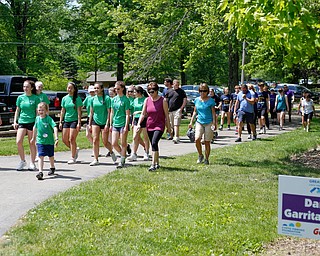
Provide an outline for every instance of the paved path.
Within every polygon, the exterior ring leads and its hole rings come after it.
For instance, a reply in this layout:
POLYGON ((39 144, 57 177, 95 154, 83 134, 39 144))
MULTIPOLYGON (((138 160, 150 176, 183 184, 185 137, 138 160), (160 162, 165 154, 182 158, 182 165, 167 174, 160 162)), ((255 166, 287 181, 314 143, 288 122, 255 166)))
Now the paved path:
MULTIPOLYGON (((91 167, 89 164, 92 160, 91 154, 92 150, 81 150, 79 156, 77 164, 71 165, 66 164, 70 156, 70 152, 58 152, 55 154, 57 175, 53 176, 47 176, 47 172, 44 173, 44 181, 39 181, 35 178, 36 172, 24 171, 19 172, 15 169, 19 161, 19 156, 14 156, 0 157, 0 238, 8 230, 28 211, 46 199, 54 195, 80 183, 106 174, 116 169, 116 167, 112 162, 111 158, 100 157, 100 165, 91 167)), ((189 154, 197 152, 194 143, 190 143, 187 137, 182 137, 181 143, 174 145, 172 141, 160 140, 160 153, 161 157, 166 157, 189 154)), ((213 149, 229 145, 233 145, 236 138, 234 130, 228 131, 219 132, 219 137, 212 146, 213 149)), ((275 126, 265 134, 259 137, 264 138, 281 134, 279 133, 290 131, 297 127, 298 120, 296 117, 294 122, 289 124, 285 124, 286 130, 280 132, 275 126)), ((142 161, 142 151, 137 151, 141 158, 133 164, 149 164, 151 163, 142 161)), ((248 142, 246 130, 242 135, 243 143, 248 142)), ((45 161, 45 168, 49 167, 48 161, 45 161)), ((101 149, 101 153, 106 153, 106 149, 101 149)), ((27 163, 30 157, 27 156, 27 163)))

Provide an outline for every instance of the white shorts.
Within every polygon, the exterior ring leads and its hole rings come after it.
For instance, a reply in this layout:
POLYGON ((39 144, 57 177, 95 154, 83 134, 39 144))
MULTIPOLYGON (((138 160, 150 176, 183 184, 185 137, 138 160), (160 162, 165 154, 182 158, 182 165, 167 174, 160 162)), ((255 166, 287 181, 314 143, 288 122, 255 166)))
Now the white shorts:
POLYGON ((181 120, 182 112, 179 108, 178 110, 169 112, 169 117, 171 126, 180 126, 181 120))
POLYGON ((196 140, 200 138, 204 135, 204 141, 211 141, 213 139, 214 135, 213 130, 211 128, 211 124, 207 124, 203 125, 197 122, 196 121, 195 132, 195 138, 196 140))

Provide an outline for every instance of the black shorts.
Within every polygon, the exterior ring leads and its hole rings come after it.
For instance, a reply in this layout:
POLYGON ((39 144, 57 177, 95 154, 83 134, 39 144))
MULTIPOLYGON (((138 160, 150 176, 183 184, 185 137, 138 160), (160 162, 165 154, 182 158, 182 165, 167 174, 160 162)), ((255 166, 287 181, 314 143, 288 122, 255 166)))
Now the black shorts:
POLYGON ((69 128, 76 129, 77 127, 78 121, 74 121, 70 122, 64 122, 63 124, 63 128, 69 128))
MULTIPOLYGON (((146 124, 147 118, 143 118, 145 119, 141 121, 143 122, 140 123, 140 127, 142 128, 146 128, 146 124)), ((134 118, 134 123, 133 121, 134 126, 137 126, 138 124, 139 118, 134 118)))
POLYGON ((222 107, 222 111, 227 113, 228 111, 229 113, 229 107, 222 107))
POLYGON ((308 119, 311 121, 313 117, 313 112, 312 112, 308 114, 304 114, 304 119, 305 123, 308 119))
POLYGON ((92 120, 92 126, 99 126, 102 131, 105 127, 105 123, 104 125, 100 125, 95 122, 96 121, 92 120))
POLYGON ((18 128, 21 129, 26 129, 30 131, 32 131, 35 123, 28 123, 24 124, 18 124, 18 128))
POLYGON ((266 109, 264 108, 260 109, 258 109, 257 112, 257 117, 260 118, 263 116, 265 116, 266 112, 266 109))
POLYGON ((254 123, 254 113, 252 113, 241 111, 239 109, 238 114, 238 122, 246 122, 252 124, 254 123))

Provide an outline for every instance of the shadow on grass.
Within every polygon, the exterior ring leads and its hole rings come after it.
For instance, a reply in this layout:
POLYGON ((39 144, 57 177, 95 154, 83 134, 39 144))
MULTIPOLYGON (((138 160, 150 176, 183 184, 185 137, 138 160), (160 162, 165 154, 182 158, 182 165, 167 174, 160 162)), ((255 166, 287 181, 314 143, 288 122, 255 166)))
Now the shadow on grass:
POLYGON ((320 172, 313 168, 307 167, 302 164, 294 163, 290 162, 290 158, 284 158, 276 161, 266 160, 261 160, 256 161, 247 159, 246 160, 240 159, 238 160, 230 158, 224 158, 214 164, 219 165, 223 165, 243 167, 252 168, 257 168, 270 169, 270 171, 276 175, 282 175, 305 176, 310 176, 314 175, 319 176, 320 172))
MULTIPOLYGON (((157 173, 164 172, 198 172, 198 170, 194 169, 190 169, 175 167, 169 167, 161 165, 160 168, 155 171, 151 171, 150 173, 155 172, 159 172, 157 173)), ((126 164, 126 167, 136 167, 143 168, 147 170, 149 169, 150 165, 142 164, 136 165, 132 165, 130 166, 126 164)))

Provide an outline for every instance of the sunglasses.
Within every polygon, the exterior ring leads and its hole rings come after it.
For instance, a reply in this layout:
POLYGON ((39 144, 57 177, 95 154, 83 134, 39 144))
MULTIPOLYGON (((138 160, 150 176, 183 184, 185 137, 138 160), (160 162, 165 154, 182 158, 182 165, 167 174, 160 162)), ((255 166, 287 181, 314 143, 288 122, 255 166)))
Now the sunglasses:
POLYGON ((152 93, 151 94, 155 92, 155 90, 148 90, 148 93, 152 93))
POLYGON ((115 88, 116 91, 117 89, 117 91, 121 89, 122 88, 115 88))
POLYGON ((128 93, 133 93, 135 91, 129 91, 128 89, 128 93))
POLYGON ((209 92, 206 90, 199 90, 200 94, 202 92, 209 92))

